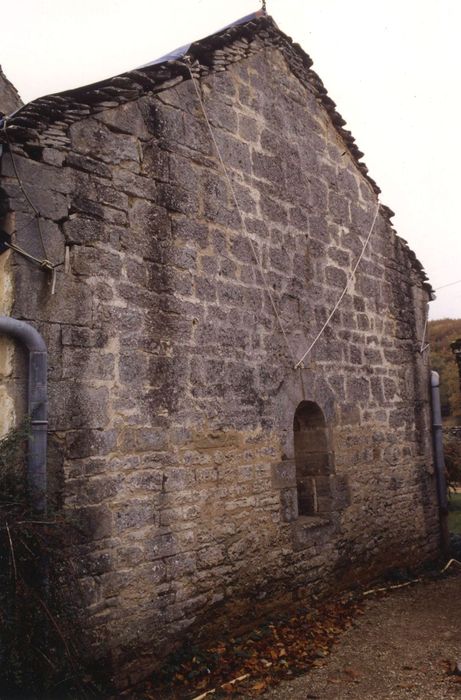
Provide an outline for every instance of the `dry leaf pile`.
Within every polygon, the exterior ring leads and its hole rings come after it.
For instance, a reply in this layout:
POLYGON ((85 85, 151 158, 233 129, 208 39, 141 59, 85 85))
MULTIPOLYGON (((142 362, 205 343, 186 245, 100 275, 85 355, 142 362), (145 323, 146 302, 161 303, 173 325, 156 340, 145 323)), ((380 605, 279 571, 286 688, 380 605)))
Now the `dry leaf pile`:
POLYGON ((258 696, 271 686, 305 672, 311 668, 322 664, 322 659, 328 655, 334 642, 343 631, 352 625, 354 616, 362 612, 362 603, 350 597, 345 597, 315 609, 297 609, 257 627, 245 636, 223 639, 203 648, 192 648, 171 657, 158 675, 143 685, 141 690, 130 697, 148 700, 214 698, 243 695, 248 696, 258 696))

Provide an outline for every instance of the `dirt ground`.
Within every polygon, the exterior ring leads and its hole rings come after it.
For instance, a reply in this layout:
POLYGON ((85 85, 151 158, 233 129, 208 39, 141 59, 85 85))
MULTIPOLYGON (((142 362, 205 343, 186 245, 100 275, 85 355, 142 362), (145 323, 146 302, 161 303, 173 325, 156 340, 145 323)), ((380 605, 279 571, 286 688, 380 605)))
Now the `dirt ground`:
POLYGON ((433 700, 449 699, 461 700, 461 676, 453 672, 458 661, 461 675, 461 573, 459 568, 450 578, 419 583, 413 586, 399 589, 382 597, 370 597, 366 604, 364 614, 357 617, 354 625, 341 636, 328 657, 320 661, 318 666, 306 675, 282 683, 264 694, 264 700, 388 700, 392 698, 404 699, 433 700))

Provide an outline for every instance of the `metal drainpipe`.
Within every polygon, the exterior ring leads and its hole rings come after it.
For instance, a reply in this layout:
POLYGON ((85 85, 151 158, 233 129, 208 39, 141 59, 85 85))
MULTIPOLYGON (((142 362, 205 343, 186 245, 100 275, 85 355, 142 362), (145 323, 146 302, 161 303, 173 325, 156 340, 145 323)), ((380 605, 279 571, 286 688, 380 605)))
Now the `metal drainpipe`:
POLYGON ((31 434, 28 444, 27 478, 30 501, 33 510, 38 514, 45 515, 47 506, 47 429, 48 425, 47 414, 47 350, 44 340, 38 331, 27 323, 10 317, 0 316, 0 333, 13 337, 25 345, 28 351, 29 368, 28 379, 28 413, 31 423, 31 434))
POLYGON ((436 371, 431 371, 432 422, 433 434, 434 462, 436 475, 441 533, 441 541, 443 552, 448 555, 449 549, 448 511, 447 486, 445 472, 445 467, 443 447, 442 419, 441 412, 440 393, 439 388, 440 384, 439 375, 436 371))

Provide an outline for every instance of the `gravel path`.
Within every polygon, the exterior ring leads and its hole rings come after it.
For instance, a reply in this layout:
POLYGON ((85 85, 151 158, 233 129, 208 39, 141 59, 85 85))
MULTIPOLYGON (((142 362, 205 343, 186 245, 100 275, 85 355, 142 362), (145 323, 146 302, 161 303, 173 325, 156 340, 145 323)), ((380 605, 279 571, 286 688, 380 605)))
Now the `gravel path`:
POLYGON ((389 700, 393 698, 427 700, 461 700, 461 675, 454 675, 452 671, 459 660, 461 670, 461 575, 457 574, 443 580, 420 583, 414 586, 397 590, 384 597, 370 599, 362 616, 358 617, 353 627, 343 634, 328 658, 321 661, 322 665, 305 675, 280 685, 264 694, 264 700, 389 700))

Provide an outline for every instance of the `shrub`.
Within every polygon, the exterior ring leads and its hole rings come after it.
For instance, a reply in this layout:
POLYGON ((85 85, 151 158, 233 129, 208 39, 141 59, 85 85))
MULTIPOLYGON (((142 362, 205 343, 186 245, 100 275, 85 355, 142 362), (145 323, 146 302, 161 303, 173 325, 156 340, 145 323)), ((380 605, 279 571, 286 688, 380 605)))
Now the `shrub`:
POLYGON ((99 691, 78 663, 79 656, 72 642, 70 615, 61 596, 62 582, 70 568, 65 553, 74 533, 68 522, 54 515, 40 520, 28 510, 26 494, 25 441, 29 433, 29 423, 25 422, 0 441, 0 698, 36 700, 55 700, 101 697, 99 691))
POLYGON ((461 436, 455 436, 449 432, 444 435, 444 454, 448 485, 451 487, 461 483, 461 436))

